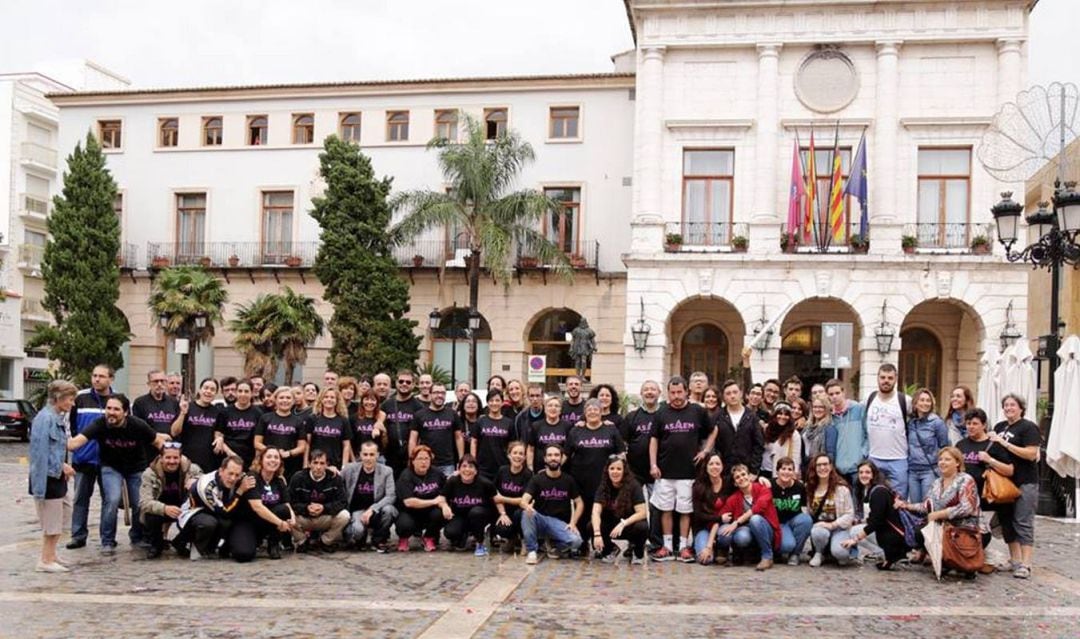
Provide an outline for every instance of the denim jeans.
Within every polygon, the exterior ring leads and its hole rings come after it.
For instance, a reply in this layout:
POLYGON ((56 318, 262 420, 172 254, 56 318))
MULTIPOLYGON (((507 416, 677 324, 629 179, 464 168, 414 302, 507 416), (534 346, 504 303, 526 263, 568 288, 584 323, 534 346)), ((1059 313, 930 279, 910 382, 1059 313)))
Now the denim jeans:
POLYGON ((117 511, 122 503, 122 490, 126 487, 128 493, 129 503, 132 510, 132 523, 129 533, 129 538, 132 544, 140 542, 143 538, 143 528, 138 516, 139 492, 141 484, 141 472, 125 475, 110 467, 101 466, 102 492, 102 506, 100 528, 101 547, 116 547, 117 511))
POLYGON ((761 553, 761 558, 771 560, 773 556, 773 546, 774 532, 768 521, 760 515, 752 515, 747 524, 739 525, 730 538, 718 533, 717 540, 718 544, 725 547, 732 545, 739 548, 745 548, 753 544, 757 545, 761 553))
POLYGON ((100 468, 96 466, 90 466, 76 472, 73 502, 72 508, 71 535, 73 540, 84 541, 88 538, 88 523, 90 503, 93 496, 95 483, 101 488, 102 494, 100 468))
POLYGON ((534 511, 532 512, 525 512, 522 518, 522 528, 526 551, 535 552, 539 549, 538 540, 541 536, 551 540, 559 550, 576 550, 582 545, 582 539, 579 533, 568 529, 567 522, 534 511))
POLYGON ((780 551, 781 555, 801 554, 809 538, 813 523, 812 518, 806 513, 799 513, 791 519, 781 524, 780 528, 782 537, 780 551))
POLYGON ((934 481, 938 477, 933 469, 922 470, 910 471, 908 477, 908 488, 906 500, 911 503, 919 503, 925 500, 929 494, 934 481))
POLYGON ((858 556, 858 546, 846 550, 841 544, 852 536, 850 530, 842 529, 829 530, 821 526, 814 526, 811 530, 811 540, 815 553, 833 556, 839 565, 846 565, 858 556))
POLYGON ((891 486, 899 494, 901 498, 906 500, 909 489, 909 468, 907 459, 899 459, 883 460, 871 457, 870 459, 888 479, 891 486))
MULTIPOLYGON (((701 529, 695 535, 693 541, 695 556, 699 555, 706 548, 708 543, 709 529, 701 529)), ((716 548, 719 544, 721 538, 718 534, 716 541, 714 544, 714 555, 716 548)), ((724 537, 724 542, 729 544, 730 540, 724 537)))

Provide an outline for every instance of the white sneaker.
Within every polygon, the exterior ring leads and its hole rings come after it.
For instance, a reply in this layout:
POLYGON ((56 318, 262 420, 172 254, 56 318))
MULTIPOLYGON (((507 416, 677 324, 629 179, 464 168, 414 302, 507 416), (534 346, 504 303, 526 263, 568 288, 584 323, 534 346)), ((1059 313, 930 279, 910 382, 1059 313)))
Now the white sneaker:
POLYGON ((798 553, 791 553, 787 561, 787 566, 799 566, 799 557, 798 553))
POLYGON ((526 558, 526 565, 536 565, 538 562, 538 556, 536 551, 529 551, 526 558))
POLYGON ((190 561, 198 561, 202 559, 201 554, 193 543, 190 548, 190 561))
POLYGON ((56 562, 44 563, 39 560, 36 565, 35 570, 36 572, 55 573, 66 573, 71 571, 68 568, 56 562))
POLYGON ((821 553, 815 553, 809 562, 809 565, 816 568, 821 566, 823 561, 823 557, 821 553))

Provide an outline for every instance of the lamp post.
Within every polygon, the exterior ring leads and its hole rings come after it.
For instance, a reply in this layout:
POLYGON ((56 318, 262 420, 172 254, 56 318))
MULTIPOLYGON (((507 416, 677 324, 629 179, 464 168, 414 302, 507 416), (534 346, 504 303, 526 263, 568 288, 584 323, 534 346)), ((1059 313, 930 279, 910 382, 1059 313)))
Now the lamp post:
POLYGON ((181 354, 181 369, 183 373, 182 393, 191 393, 193 389, 194 373, 194 362, 192 358, 197 336, 207 327, 208 315, 201 311, 191 315, 184 315, 177 313, 161 313, 158 318, 166 337, 171 336, 175 339, 183 339, 187 341, 187 347, 181 354), (175 315, 181 315, 181 321, 174 331, 168 329, 175 315))
MULTIPOLYGON (((1012 251, 1018 237, 1018 222, 1024 206, 1012 199, 1012 192, 1002 192, 1002 199, 991 208, 997 230, 999 242, 1004 246, 1008 262, 1028 262, 1035 269, 1047 269, 1051 275, 1050 330, 1048 334, 1039 338, 1040 350, 1044 351, 1050 370, 1048 377, 1048 416, 1053 414, 1055 399, 1054 373, 1059 365, 1057 352, 1062 324, 1060 317, 1060 272, 1063 265, 1077 266, 1080 262, 1080 246, 1077 241, 1080 230, 1080 194, 1075 190, 1076 182, 1062 182, 1059 175, 1052 200, 1053 212, 1049 213, 1044 203, 1026 220, 1034 235, 1033 241, 1021 250, 1012 251)), ((1040 475, 1053 475, 1045 464, 1045 449, 1040 458, 1040 475)), ((1043 437, 1043 449, 1049 436, 1050 420, 1047 419, 1043 437)), ((1041 501, 1050 497, 1043 493, 1041 501)))
POLYGON ((651 330, 650 326, 645 319, 643 298, 640 299, 641 309, 641 314, 639 320, 631 327, 631 331, 633 342, 635 352, 643 356, 646 349, 648 337, 651 330))
POLYGON ((757 322, 756 326, 753 331, 755 338, 752 343, 753 347, 759 352, 759 356, 762 356, 769 347, 769 343, 775 332, 769 324, 768 318, 764 301, 762 303, 761 316, 757 322), (759 336, 764 329, 764 335, 759 336))
POLYGON ((877 349, 880 355, 885 356, 890 353, 892 344, 895 334, 895 330, 886 320, 887 301, 883 301, 881 315, 881 322, 874 332, 877 349))
POLYGON ((470 345, 471 383, 473 389, 477 388, 477 344, 477 337, 481 323, 481 317, 476 308, 471 306, 468 311, 468 324, 470 345))
POLYGON ((1006 324, 999 336, 1001 351, 1003 352, 1015 343, 1022 336, 1016 326, 1012 316, 1013 306, 1013 302, 1010 301, 1006 310, 1006 324))

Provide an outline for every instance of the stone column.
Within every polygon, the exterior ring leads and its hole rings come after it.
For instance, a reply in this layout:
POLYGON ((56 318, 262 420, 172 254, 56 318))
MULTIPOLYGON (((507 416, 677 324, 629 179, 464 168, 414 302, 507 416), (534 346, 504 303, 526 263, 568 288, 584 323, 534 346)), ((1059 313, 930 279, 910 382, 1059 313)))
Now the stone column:
POLYGON ((1002 38, 997 41, 998 53, 997 80, 997 99, 999 107, 1004 104, 1015 100, 1017 93, 1021 90, 1022 76, 1022 41, 1014 38, 1002 38))
POLYGON ((778 188, 777 175, 777 157, 779 152, 778 83, 778 56, 782 45, 775 43, 757 44, 758 60, 758 78, 756 102, 755 135, 754 197, 749 228, 750 252, 760 254, 779 251, 780 220, 777 211, 778 188))
POLYGON ((897 218, 896 190, 897 170, 897 146, 898 54, 901 41, 881 41, 876 43, 877 59, 877 74, 874 126, 869 139, 873 153, 870 158, 871 191, 869 195, 870 217, 870 252, 877 254, 899 254, 900 248, 901 224, 906 221, 897 218))
POLYGON ((643 47, 637 76, 636 91, 637 110, 636 114, 634 182, 637 186, 633 215, 661 215, 662 157, 663 135, 663 64, 665 48, 661 46, 643 47))

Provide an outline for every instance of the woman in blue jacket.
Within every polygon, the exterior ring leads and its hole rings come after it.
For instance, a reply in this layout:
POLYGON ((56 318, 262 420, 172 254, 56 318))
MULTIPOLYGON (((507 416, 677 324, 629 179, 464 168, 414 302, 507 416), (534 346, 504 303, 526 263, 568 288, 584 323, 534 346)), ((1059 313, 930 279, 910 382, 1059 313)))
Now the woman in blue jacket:
POLYGON ((913 397, 914 414, 908 424, 908 500, 912 503, 919 503, 926 498, 934 481, 940 474, 937 465, 938 450, 949 445, 948 429, 943 420, 935 412, 935 397, 928 388, 919 388, 913 397))
POLYGON ((43 543, 40 558, 36 566, 36 572, 68 572, 68 568, 59 563, 56 549, 62 530, 63 522, 71 519, 70 505, 64 506, 68 480, 74 475, 74 470, 67 462, 68 418, 78 390, 73 384, 64 380, 57 380, 50 383, 47 390, 48 403, 34 418, 31 427, 29 454, 29 491, 34 500, 35 508, 43 530, 43 543))

